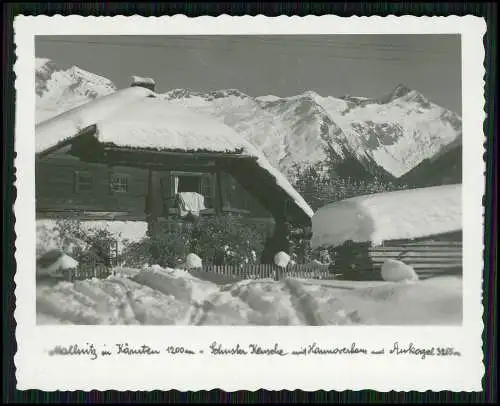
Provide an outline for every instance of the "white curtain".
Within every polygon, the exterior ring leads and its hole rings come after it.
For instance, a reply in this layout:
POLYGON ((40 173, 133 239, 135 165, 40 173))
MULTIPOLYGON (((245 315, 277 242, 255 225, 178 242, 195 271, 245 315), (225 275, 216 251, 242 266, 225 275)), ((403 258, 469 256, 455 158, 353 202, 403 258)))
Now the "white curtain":
POLYGON ((177 195, 178 191, 178 188, 179 180, 178 176, 174 176, 173 179, 174 192, 174 196, 177 195))

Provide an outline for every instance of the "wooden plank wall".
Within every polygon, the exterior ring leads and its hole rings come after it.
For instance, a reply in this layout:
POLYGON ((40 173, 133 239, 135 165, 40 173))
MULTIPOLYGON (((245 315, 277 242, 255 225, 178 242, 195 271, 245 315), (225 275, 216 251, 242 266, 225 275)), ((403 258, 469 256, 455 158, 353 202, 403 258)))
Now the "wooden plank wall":
POLYGON ((403 242, 388 242, 382 246, 374 247, 370 248, 370 256, 374 263, 374 270, 379 271, 383 263, 387 259, 397 259, 413 267, 420 277, 425 277, 442 274, 461 273, 462 269, 462 241, 456 240, 426 240, 414 242, 409 241, 403 242))
POLYGON ((111 167, 106 165, 86 163, 71 157, 53 157, 39 161, 36 165, 36 204, 38 213, 49 212, 100 211, 105 212, 109 211, 127 213, 135 218, 139 216, 144 217, 147 179, 147 172, 143 169, 124 167, 111 167), (83 171, 90 172, 93 178, 93 187, 91 191, 76 193, 75 188, 75 171, 83 171), (128 175, 129 191, 125 193, 113 193, 110 189, 110 178, 113 173, 128 175))
MULTIPOLYGON (((112 212, 125 220, 143 220, 145 217, 149 178, 148 170, 144 168, 125 166, 112 166, 100 163, 93 163, 85 162, 70 155, 60 154, 46 157, 36 162, 36 200, 37 212, 41 218, 54 216, 63 217, 77 216, 87 219, 106 217, 86 216, 85 212, 112 212), (75 171, 82 171, 89 172, 93 179, 93 186, 91 191, 83 192, 75 192, 75 171), (114 193, 110 191, 110 178, 113 174, 128 175, 129 189, 127 193, 114 193)), ((228 173, 220 172, 223 191, 224 209, 228 211, 241 210, 241 214, 251 217, 262 217, 271 220, 271 216, 255 198, 228 173), (229 193, 231 184, 235 184, 236 189, 229 193)), ((161 179, 168 181, 170 172, 166 170, 152 170, 153 194, 150 207, 159 218, 163 213, 163 204, 161 179)), ((177 170, 186 169, 181 166, 177 170)))

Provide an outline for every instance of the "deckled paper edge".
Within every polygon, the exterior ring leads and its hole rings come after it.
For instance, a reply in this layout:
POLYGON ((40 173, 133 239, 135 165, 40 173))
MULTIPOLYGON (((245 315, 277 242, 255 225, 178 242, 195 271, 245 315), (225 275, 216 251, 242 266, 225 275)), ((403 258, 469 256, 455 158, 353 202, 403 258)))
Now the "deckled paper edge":
MULTIPOLYGON (((440 23, 452 23, 465 25, 484 36, 486 29, 484 19, 471 16, 430 17, 396 16, 353 17, 345 18, 333 16, 281 17, 250 16, 234 17, 223 15, 216 17, 207 16, 191 18, 181 15, 170 17, 147 17, 133 16, 101 17, 58 16, 17 17, 14 23, 16 46, 21 32, 47 24, 45 35, 67 34, 68 32, 57 32, 59 24, 69 24, 74 26, 82 23, 93 26, 91 34, 96 34, 95 24, 110 24, 98 35, 107 34, 123 35, 125 26, 133 21, 134 27, 127 30, 127 34, 160 34, 168 25, 176 35, 202 34, 199 28, 216 24, 221 34, 269 34, 290 33, 291 26, 295 35, 309 33, 322 34, 318 27, 326 22, 336 26, 336 33, 352 33, 350 28, 339 23, 347 21, 354 24, 380 23, 384 25, 370 32, 380 34, 389 33, 398 25, 406 33, 418 33, 440 23), (243 29, 233 26, 234 22, 244 25, 243 29)), ((17 174, 16 187, 19 195, 14 207, 16 222, 16 261, 18 269, 29 262, 25 261, 26 251, 17 244, 34 246, 35 233, 34 212, 26 211, 26 203, 34 209, 34 202, 28 203, 24 191, 30 188, 34 197, 34 179, 27 179, 23 174, 25 165, 34 165, 34 148, 28 137, 33 131, 26 132, 26 111, 34 110, 34 96, 24 98, 23 89, 34 89, 34 78, 27 78, 19 72, 33 72, 32 61, 22 59, 20 48, 16 47, 16 60, 14 69, 16 76, 16 130, 15 149, 18 154, 15 163, 17 174), (24 131, 25 139, 19 136, 24 131), (30 228, 33 234, 26 233, 30 228)), ((16 334, 18 349, 14 361, 17 368, 16 374, 19 389, 35 388, 45 390, 91 390, 95 389, 138 390, 168 389, 189 390, 209 390, 214 388, 199 382, 191 382, 179 387, 146 387, 142 383, 134 387, 118 383, 95 386, 63 387, 51 382, 37 383, 24 381, 25 376, 21 367, 29 368, 21 353, 33 338, 27 331, 35 326, 27 325, 26 320, 33 320, 34 289, 21 279, 24 274, 17 271, 15 277, 16 308, 14 314, 17 323, 16 334), (33 296, 29 302, 25 299, 29 294, 33 296)), ((470 83, 477 87, 476 80, 462 72, 462 99, 464 103, 470 92, 482 98, 483 104, 474 111, 474 115, 481 113, 479 117, 474 117, 472 128, 483 133, 482 143, 464 136, 464 149, 469 156, 464 162, 464 185, 469 178, 473 183, 475 192, 484 195, 484 179, 485 163, 483 159, 485 135, 483 131, 484 111, 484 47, 476 43, 478 60, 467 62, 481 64, 481 89, 471 88, 470 83), (479 161, 470 166, 470 157, 479 161)), ((467 388, 418 387, 418 383, 404 387, 394 387, 391 383, 362 384, 347 386, 333 382, 330 387, 316 386, 310 382, 304 386, 270 385, 248 385, 244 387, 226 382, 219 384, 218 388, 226 390, 288 389, 319 390, 345 390, 372 389, 380 391, 400 390, 439 391, 444 389, 471 391, 481 390, 480 386, 484 370, 483 358, 481 349, 481 361, 482 370, 474 383, 467 388)), ((483 319, 483 303, 474 310, 473 318, 482 324, 474 326, 476 335, 474 339, 476 347, 482 347, 483 319)), ((464 303, 466 295, 480 299, 482 290, 482 278, 477 278, 464 294, 464 303), (471 292, 473 285, 476 291, 471 292)), ((481 230, 473 229, 483 242, 484 208, 481 201, 481 213, 483 220, 481 230)), ((470 200, 472 194, 464 189, 464 199, 470 200)), ((473 254, 468 261, 472 263, 479 258, 473 254)), ((483 265, 483 249, 479 257, 483 265)), ((34 111, 31 116, 34 124, 34 111)), ((476 201, 473 208, 478 209, 476 201)), ((468 130, 464 124, 464 133, 468 130)), ((463 262, 467 262, 466 253, 463 262)), ((324 363, 325 359, 317 361, 324 363)), ((481 200, 477 195, 476 200, 481 200)))

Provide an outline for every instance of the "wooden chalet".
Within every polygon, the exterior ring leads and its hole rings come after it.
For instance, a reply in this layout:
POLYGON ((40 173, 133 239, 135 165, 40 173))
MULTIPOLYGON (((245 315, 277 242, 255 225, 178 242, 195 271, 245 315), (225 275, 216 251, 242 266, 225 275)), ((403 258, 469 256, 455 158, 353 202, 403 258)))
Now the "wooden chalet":
POLYGON ((311 225, 312 210, 281 173, 271 166, 262 154, 229 127, 166 100, 154 92, 148 82, 148 86, 134 86, 95 100, 36 125, 36 202, 37 218, 76 218, 86 220, 110 220, 147 221, 152 228, 158 223, 175 224, 187 221, 179 207, 181 194, 192 193, 203 196, 203 203, 195 213, 200 218, 216 214, 231 213, 249 219, 272 229, 273 224, 291 223, 307 229, 311 225))

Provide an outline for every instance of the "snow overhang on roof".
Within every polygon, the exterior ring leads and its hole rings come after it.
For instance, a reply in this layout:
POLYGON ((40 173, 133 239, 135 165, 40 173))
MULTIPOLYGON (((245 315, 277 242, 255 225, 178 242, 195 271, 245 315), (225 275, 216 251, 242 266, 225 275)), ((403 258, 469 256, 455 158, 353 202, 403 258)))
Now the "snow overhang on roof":
POLYGON ((160 97, 155 93, 143 87, 130 87, 75 108, 37 125, 35 131, 36 146, 35 150, 38 158, 74 142, 76 138, 84 135, 91 136, 101 145, 111 145, 119 148, 162 151, 208 152, 226 154, 237 154, 255 160, 260 168, 268 172, 275 180, 276 185, 284 191, 309 220, 314 213, 302 197, 279 171, 270 164, 260 151, 245 140, 234 130, 220 122, 172 103, 160 97))
POLYGON ((130 87, 143 87, 152 91, 156 90, 155 89, 155 80, 151 78, 145 77, 136 76, 132 76, 131 83, 130 87))
POLYGON ((338 246, 347 241, 360 242, 370 242, 374 245, 378 245, 386 241, 422 238, 437 235, 458 232, 462 230, 462 184, 455 184, 382 193, 360 196, 329 204, 317 210, 312 219, 312 237, 311 244, 314 249, 323 246, 338 246))

